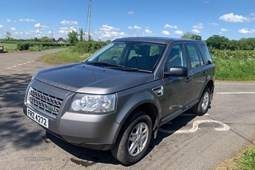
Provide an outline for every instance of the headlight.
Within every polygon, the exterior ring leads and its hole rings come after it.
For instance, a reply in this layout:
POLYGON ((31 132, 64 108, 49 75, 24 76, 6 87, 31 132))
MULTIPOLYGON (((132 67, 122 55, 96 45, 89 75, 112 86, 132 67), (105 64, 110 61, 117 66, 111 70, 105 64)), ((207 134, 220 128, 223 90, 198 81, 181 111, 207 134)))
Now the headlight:
POLYGON ((76 112, 80 111, 89 112, 94 112, 98 113, 103 112, 109 112, 114 110, 115 109, 116 95, 112 94, 113 95, 92 95, 80 94, 76 94, 71 104, 70 109, 72 111, 76 111, 76 112))

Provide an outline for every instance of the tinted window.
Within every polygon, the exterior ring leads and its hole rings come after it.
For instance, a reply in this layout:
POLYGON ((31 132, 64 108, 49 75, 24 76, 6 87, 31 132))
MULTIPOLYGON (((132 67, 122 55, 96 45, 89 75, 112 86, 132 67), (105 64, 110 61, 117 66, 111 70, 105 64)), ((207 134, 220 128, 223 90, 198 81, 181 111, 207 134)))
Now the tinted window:
POLYGON ((129 52, 128 59, 125 63, 125 66, 137 68, 147 70, 153 70, 154 66, 155 67, 165 48, 165 45, 148 43, 131 43, 130 45, 129 43, 128 49, 127 51, 129 52))
POLYGON ((197 68, 201 66, 202 64, 203 66, 203 62, 202 60, 198 49, 196 44, 186 44, 187 50, 190 57, 191 67, 192 68, 197 68))
POLYGON ((112 43, 100 50, 87 60, 86 62, 100 62, 112 64, 126 66, 124 67, 139 68, 137 69, 152 71, 155 67, 163 53, 165 48, 165 45, 153 43, 137 42, 131 42, 127 41, 129 42, 116 42, 112 43))
POLYGON ((202 50, 202 53, 205 58, 206 64, 212 63, 212 59, 208 49, 205 43, 201 43, 200 46, 202 50))
POLYGON ((184 55, 184 51, 182 45, 174 45, 171 50, 169 54, 166 62, 165 69, 168 70, 173 67, 186 66, 187 66, 187 64, 186 59, 184 55))
POLYGON ((98 57, 98 61, 99 61, 103 62, 111 60, 118 61, 120 60, 120 57, 122 52, 126 45, 122 43, 118 43, 120 44, 117 44, 113 46, 100 55, 99 59, 98 57))

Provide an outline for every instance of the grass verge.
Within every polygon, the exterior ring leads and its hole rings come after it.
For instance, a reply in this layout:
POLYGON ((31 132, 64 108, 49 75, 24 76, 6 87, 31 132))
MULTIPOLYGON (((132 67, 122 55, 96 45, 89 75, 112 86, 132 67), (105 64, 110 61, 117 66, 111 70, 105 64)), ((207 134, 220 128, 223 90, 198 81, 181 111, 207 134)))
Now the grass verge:
POLYGON ((228 158, 224 160, 218 165, 212 170, 255 170, 255 145, 254 145, 243 149, 241 149, 241 151, 234 156, 230 158, 228 158))
POLYGON ((5 51, 10 52, 11 52, 17 51, 17 44, 4 43, 0 43, 0 46, 4 46, 5 51))
POLYGON ((42 57, 41 59, 42 61, 47 63, 50 64, 62 64, 71 63, 80 62, 87 58, 90 54, 81 54, 73 52, 73 50, 69 49, 53 54, 50 54, 42 57))
POLYGON ((251 81, 255 80, 255 50, 248 51, 244 51, 240 50, 239 51, 221 50, 212 50, 211 53, 213 57, 216 67, 216 79, 219 80, 223 80, 244 81, 251 81))
POLYGON ((236 169, 245 170, 255 170, 255 145, 253 145, 253 146, 249 148, 239 157, 235 159, 236 169))

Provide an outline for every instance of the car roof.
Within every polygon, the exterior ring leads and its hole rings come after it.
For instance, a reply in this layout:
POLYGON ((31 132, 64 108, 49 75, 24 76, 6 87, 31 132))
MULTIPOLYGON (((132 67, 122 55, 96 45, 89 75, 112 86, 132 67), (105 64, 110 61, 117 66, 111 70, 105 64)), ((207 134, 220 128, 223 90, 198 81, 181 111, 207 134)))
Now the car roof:
POLYGON ((144 42, 159 43, 166 44, 174 42, 202 42, 201 40, 184 39, 173 38, 165 37, 126 37, 124 38, 119 38, 114 40, 113 42, 120 42, 127 41, 131 41, 136 42, 134 41, 140 42, 144 42))

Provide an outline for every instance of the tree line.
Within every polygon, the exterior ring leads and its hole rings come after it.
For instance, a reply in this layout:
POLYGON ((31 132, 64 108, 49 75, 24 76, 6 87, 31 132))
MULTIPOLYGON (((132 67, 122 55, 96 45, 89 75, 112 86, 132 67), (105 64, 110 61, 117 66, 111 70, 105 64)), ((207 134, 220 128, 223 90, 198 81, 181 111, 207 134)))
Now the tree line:
MULTIPOLYGON (((255 50, 255 38, 243 38, 239 40, 231 40, 226 37, 218 35, 213 35, 206 40, 207 46, 212 49, 225 50, 255 50)), ((182 38, 191 39, 201 40, 202 38, 201 36, 188 32, 182 36, 182 38)))
POLYGON ((243 38, 239 40, 230 40, 226 37, 217 35, 214 35, 210 37, 206 40, 206 42, 209 48, 212 48, 222 50, 255 50, 255 38, 243 38))
MULTIPOLYGON (((73 31, 69 32, 66 39, 62 38, 54 39, 55 38, 50 38, 46 36, 39 38, 29 39, 25 40, 19 39, 13 39, 11 33, 6 33, 5 39, 1 40, 0 41, 0 42, 11 43, 17 43, 18 45, 18 50, 26 50, 30 48, 32 46, 64 46, 62 45, 69 46, 76 46, 77 50, 87 52, 92 52, 112 41, 109 40, 105 42, 98 40, 100 41, 94 41, 90 36, 89 40, 85 40, 84 35, 85 35, 82 29, 78 30, 80 31, 73 31)), ((239 40, 231 40, 226 37, 218 35, 214 35, 205 40, 205 41, 210 49, 227 50, 255 50, 255 38, 243 38, 239 40)), ((184 34, 181 38, 201 40, 202 38, 201 36, 190 32, 184 34)))

